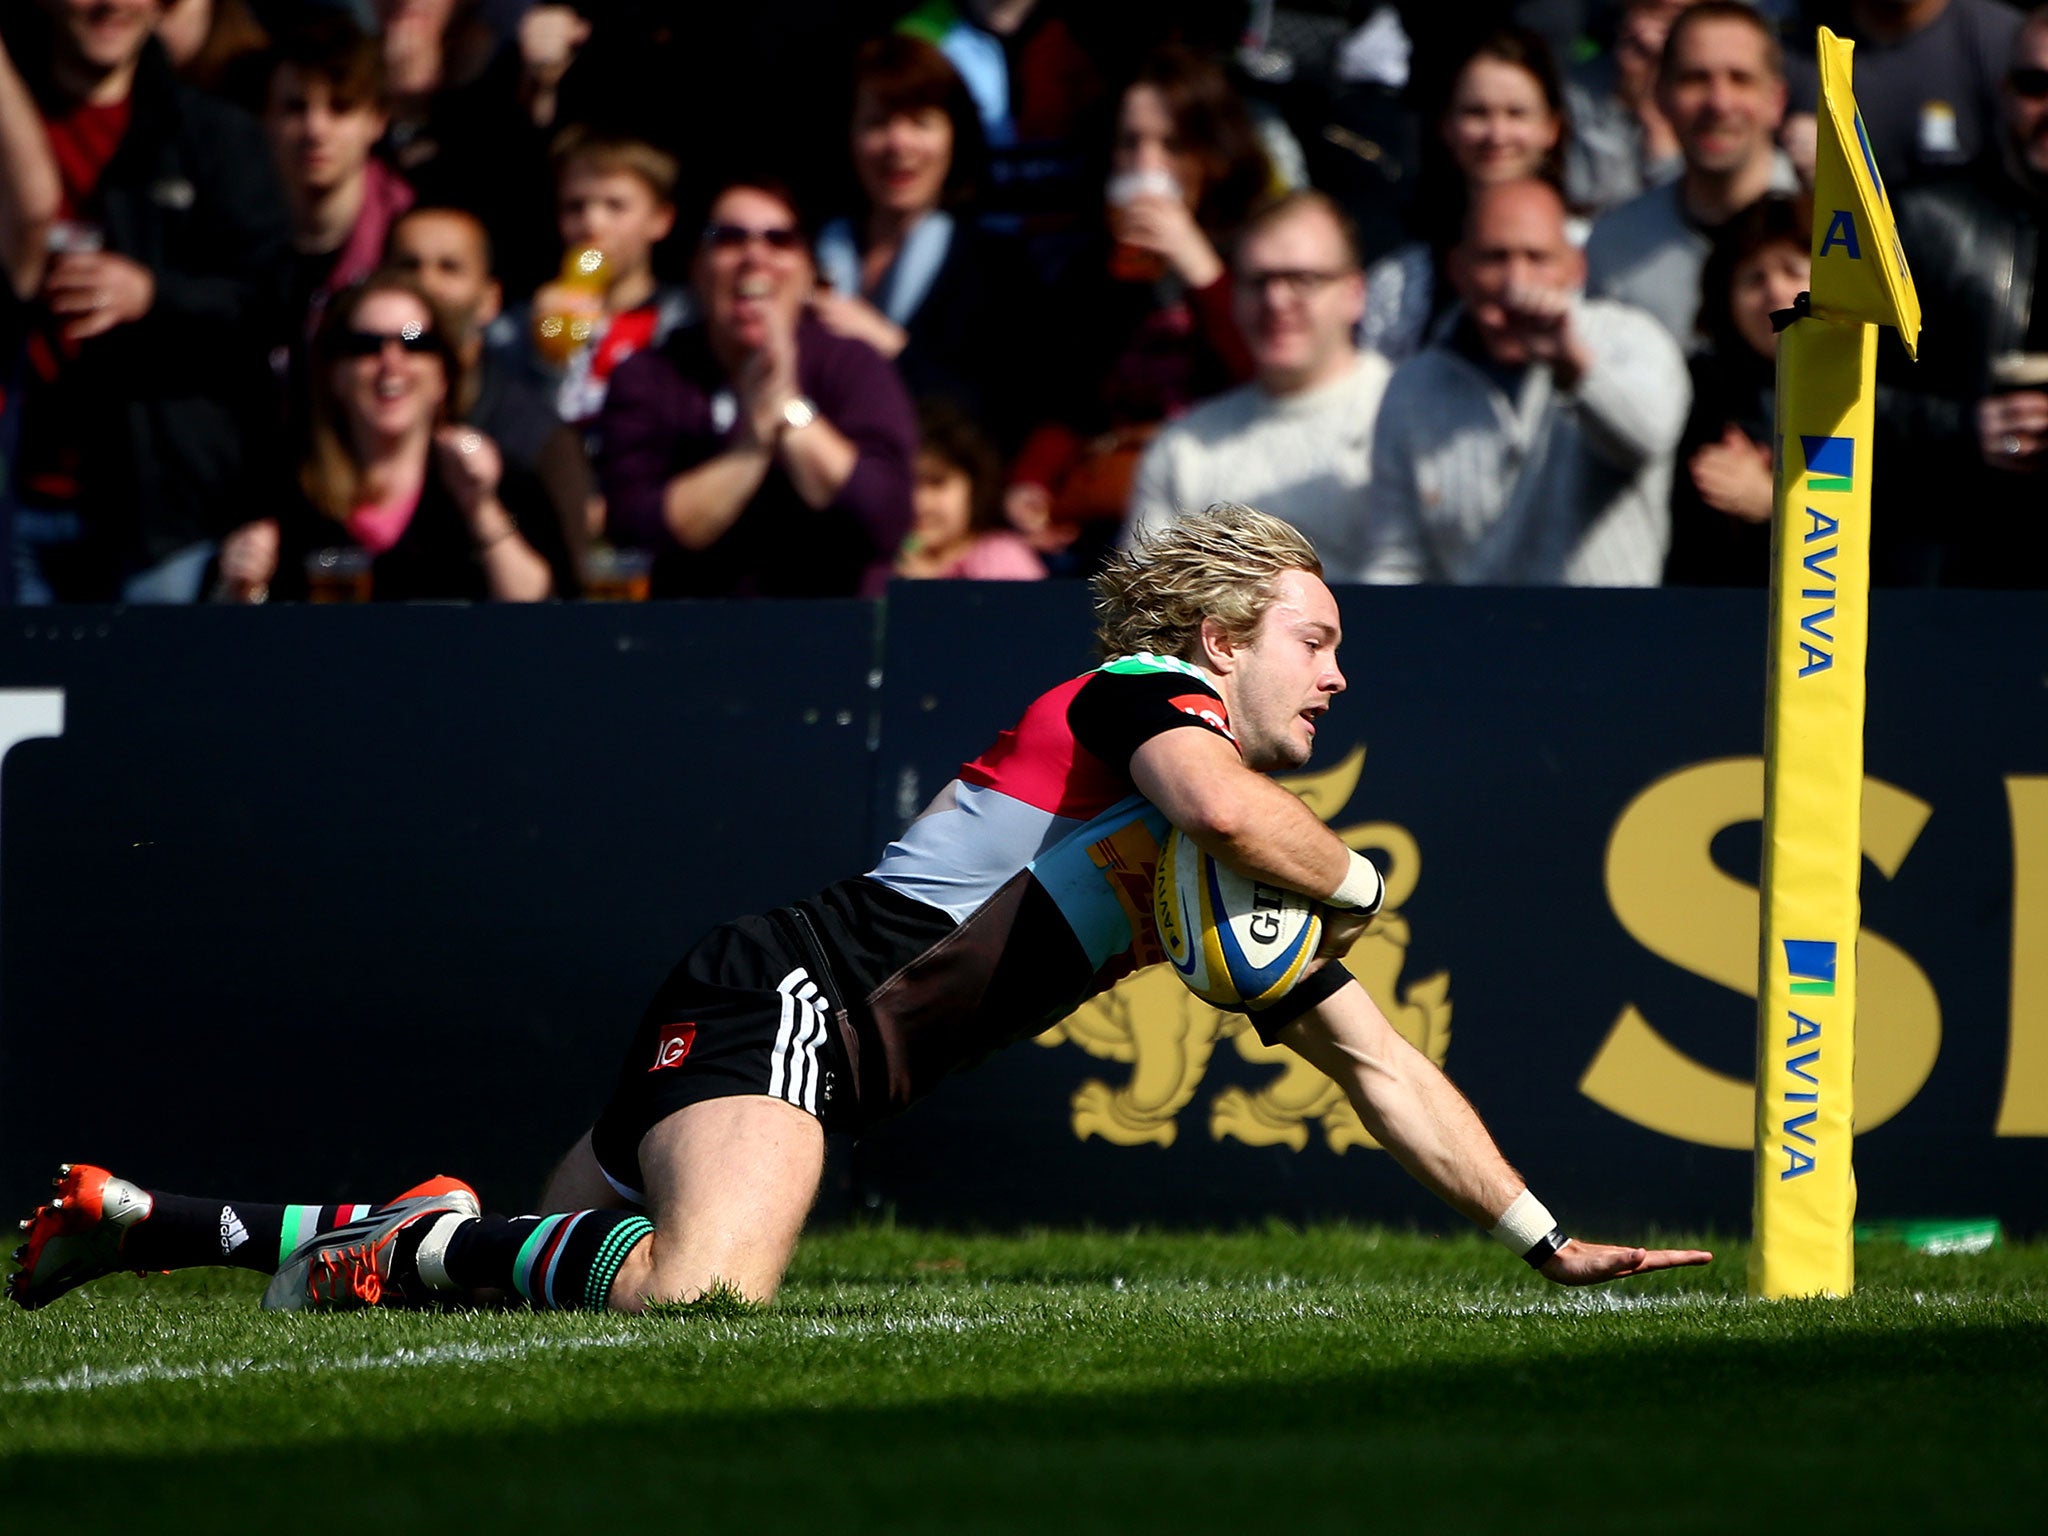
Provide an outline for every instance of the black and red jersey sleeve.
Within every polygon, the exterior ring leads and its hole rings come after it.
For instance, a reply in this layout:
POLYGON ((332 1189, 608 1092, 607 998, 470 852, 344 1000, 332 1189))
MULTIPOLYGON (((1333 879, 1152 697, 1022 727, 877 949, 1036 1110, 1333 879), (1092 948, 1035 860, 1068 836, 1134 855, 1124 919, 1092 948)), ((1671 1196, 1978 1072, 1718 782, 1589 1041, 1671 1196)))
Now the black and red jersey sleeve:
POLYGON ((1187 672, 1163 670, 1103 670, 1092 674, 1070 701, 1067 720, 1076 742, 1114 771, 1127 777, 1130 759, 1143 744, 1168 730, 1191 727, 1208 730, 1235 744, 1224 702, 1210 683, 1187 672))

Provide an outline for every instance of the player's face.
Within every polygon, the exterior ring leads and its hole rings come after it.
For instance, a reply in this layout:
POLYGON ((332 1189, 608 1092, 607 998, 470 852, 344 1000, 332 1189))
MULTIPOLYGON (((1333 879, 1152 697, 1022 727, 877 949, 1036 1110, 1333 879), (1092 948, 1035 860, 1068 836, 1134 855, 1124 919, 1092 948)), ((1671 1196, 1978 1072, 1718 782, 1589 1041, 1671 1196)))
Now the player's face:
POLYGON ((1276 598, 1263 617, 1251 643, 1238 649, 1227 702, 1246 765, 1263 772, 1299 767, 1310 760, 1319 720, 1347 683, 1335 660, 1342 633, 1336 601, 1322 580, 1303 570, 1283 573, 1276 584, 1276 598))

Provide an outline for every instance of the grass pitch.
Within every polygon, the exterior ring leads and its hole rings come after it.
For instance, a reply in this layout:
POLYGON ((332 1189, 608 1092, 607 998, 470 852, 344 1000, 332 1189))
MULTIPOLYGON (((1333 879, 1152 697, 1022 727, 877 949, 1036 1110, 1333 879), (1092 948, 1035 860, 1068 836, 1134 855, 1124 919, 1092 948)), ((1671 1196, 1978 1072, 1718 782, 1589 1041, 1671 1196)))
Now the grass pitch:
POLYGON ((532 1313, 261 1315, 257 1277, 229 1273, 103 1282, 38 1313, 0 1316, 0 1506, 16 1530, 499 1529, 977 1532, 1560 1530, 1726 1531, 1785 1523, 1808 1531, 2028 1527, 2038 1519, 2048 1392, 2048 1244, 1938 1259, 1864 1246, 1857 1295, 1841 1303, 1747 1303, 1741 1247, 1722 1243, 1716 1265, 1587 1292, 1557 1290, 1482 1240, 1436 1241, 1347 1227, 1216 1236, 1065 1234, 973 1238, 874 1226, 809 1239, 774 1310, 714 1306, 642 1318, 532 1313))

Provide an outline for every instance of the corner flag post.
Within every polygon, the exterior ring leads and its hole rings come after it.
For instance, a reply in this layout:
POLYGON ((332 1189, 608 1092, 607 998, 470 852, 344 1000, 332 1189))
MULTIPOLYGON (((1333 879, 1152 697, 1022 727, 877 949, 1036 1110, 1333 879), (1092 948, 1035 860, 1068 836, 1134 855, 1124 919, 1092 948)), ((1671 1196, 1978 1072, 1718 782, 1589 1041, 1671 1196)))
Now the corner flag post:
POLYGON ((1871 456, 1877 325, 1895 326, 1910 352, 1918 345, 1919 308, 1877 168, 1850 89, 1852 45, 1823 27, 1818 44, 1821 83, 1811 290, 1781 335, 1777 362, 1776 483, 1767 704, 1753 1246, 1748 1279, 1752 1296, 1847 1295, 1854 1286, 1853 1084, 1870 531, 1871 456))

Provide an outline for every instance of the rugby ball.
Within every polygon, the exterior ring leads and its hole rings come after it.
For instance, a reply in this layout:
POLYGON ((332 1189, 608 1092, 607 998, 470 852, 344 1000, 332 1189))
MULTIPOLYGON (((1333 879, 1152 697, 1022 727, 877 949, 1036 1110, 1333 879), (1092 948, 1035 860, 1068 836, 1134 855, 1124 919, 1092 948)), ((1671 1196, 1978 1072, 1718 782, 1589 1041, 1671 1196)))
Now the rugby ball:
POLYGON ((1153 886, 1154 922, 1168 961, 1186 986, 1197 996, 1219 1008, 1260 1008, 1276 1002, 1298 981, 1320 943, 1322 925, 1316 902, 1298 893, 1246 878, 1209 856, 1175 827, 1162 848, 1153 886))

